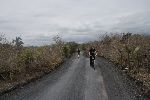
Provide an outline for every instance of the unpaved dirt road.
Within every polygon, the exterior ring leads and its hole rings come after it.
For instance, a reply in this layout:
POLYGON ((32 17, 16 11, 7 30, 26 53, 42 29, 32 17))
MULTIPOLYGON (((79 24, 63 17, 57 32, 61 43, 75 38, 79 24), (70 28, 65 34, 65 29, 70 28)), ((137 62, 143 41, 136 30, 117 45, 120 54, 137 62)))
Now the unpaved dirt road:
POLYGON ((9 93, 0 96, 0 100, 144 100, 142 99, 138 99, 134 96, 136 96, 134 89, 132 89, 130 83, 128 86, 128 82, 124 79, 124 76, 122 76, 115 70, 113 68, 114 65, 110 63, 106 60, 102 58, 98 58, 96 61, 96 70, 95 70, 89 66, 89 58, 84 57, 82 54, 79 60, 75 54, 74 56, 65 63, 57 70, 36 81, 25 86, 15 90, 9 93))

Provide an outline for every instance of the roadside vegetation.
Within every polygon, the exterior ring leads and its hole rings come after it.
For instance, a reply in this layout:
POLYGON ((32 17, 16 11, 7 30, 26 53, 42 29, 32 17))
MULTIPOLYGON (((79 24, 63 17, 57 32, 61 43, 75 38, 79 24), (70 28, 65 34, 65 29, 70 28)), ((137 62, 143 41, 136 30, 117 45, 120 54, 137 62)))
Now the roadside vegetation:
POLYGON ((59 36, 55 36, 53 39, 55 42, 55 44, 37 47, 24 47, 23 45, 23 41, 20 37, 16 37, 12 42, 8 42, 4 35, 1 35, 0 38, 0 92, 4 91, 11 88, 14 88, 15 85, 22 84, 26 83, 32 80, 50 72, 56 68, 61 64, 74 53, 76 48, 77 48, 78 44, 74 42, 64 42, 59 36))
POLYGON ((92 42, 86 43, 88 44, 83 44, 83 48, 87 53, 91 46, 94 46, 96 49, 98 53, 98 56, 108 59, 118 65, 119 68, 127 73, 127 74, 141 85, 142 85, 144 92, 149 93, 150 93, 150 36, 148 35, 144 35, 128 33, 124 33, 120 34, 104 35, 105 36, 101 37, 99 41, 92 42))

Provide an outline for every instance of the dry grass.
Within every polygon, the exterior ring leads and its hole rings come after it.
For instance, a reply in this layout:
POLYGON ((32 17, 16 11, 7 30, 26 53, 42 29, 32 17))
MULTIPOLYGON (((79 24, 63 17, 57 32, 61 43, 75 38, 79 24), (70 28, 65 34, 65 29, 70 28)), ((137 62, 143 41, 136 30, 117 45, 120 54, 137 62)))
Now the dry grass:
POLYGON ((85 45, 86 50, 88 53, 88 48, 89 50, 90 46, 94 46, 96 49, 98 53, 98 56, 101 56, 106 58, 110 60, 119 65, 120 69, 125 70, 126 70, 129 75, 139 81, 143 83, 144 89, 145 87, 147 88, 146 91, 150 90, 150 36, 148 35, 143 35, 128 33, 122 33, 124 34, 109 35, 111 36, 106 35, 99 41, 92 42, 85 45))
POLYGON ((62 41, 60 37, 55 37, 55 44, 47 46, 35 47, 23 47, 23 43, 21 38, 17 37, 15 41, 14 39, 13 42, 8 42, 5 37, 1 35, 0 38, 0 88, 0 93, 2 89, 3 90, 7 89, 10 87, 9 85, 15 86, 14 85, 27 82, 34 78, 38 77, 44 74, 44 73, 48 73, 55 69, 55 68, 63 62, 65 58, 70 57, 75 50, 77 46, 78 45, 74 42, 70 42, 68 43, 62 41), (3 87, 3 88, 1 87, 2 85, 3 87))

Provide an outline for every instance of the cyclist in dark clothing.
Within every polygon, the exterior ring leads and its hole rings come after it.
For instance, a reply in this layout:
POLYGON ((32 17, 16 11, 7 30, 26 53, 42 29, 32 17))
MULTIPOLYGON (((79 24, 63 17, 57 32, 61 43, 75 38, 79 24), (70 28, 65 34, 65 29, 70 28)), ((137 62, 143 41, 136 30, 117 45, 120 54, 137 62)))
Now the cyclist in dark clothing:
POLYGON ((90 66, 94 67, 95 70, 94 63, 96 54, 97 55, 96 51, 94 47, 91 47, 89 51, 90 61, 90 66))
POLYGON ((77 51, 78 55, 78 59, 80 56, 80 51, 79 47, 77 51))

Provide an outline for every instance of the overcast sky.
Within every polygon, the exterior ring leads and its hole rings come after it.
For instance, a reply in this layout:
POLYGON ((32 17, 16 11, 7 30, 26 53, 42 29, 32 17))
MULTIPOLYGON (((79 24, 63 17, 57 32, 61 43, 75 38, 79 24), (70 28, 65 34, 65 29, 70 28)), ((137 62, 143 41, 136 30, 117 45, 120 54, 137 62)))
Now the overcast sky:
POLYGON ((21 36, 26 45, 40 45, 47 44, 51 42, 52 37, 59 33, 62 38, 66 40, 72 40, 80 42, 85 42, 91 40, 97 39, 98 35, 107 32, 133 32, 146 33, 150 33, 150 0, 0 0, 0 32, 3 32, 10 40, 16 36, 21 36))

